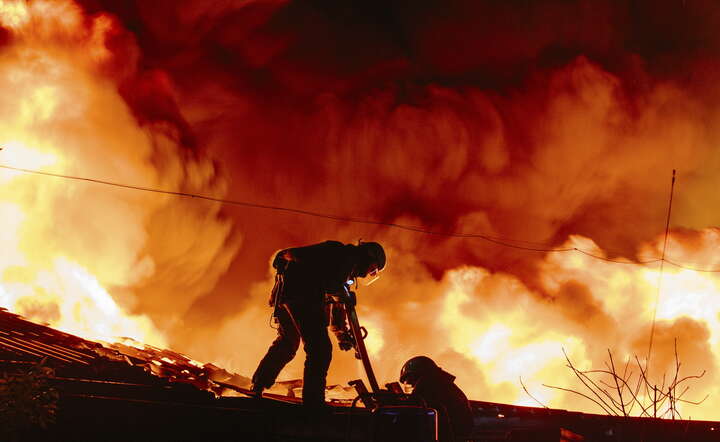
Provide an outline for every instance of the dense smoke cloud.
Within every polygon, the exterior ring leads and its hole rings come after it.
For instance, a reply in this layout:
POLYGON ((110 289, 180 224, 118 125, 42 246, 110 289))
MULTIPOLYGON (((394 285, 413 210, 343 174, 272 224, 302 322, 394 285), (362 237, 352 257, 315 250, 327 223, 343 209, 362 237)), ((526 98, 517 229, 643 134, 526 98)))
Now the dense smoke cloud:
MULTIPOLYGON (((717 167, 716 140, 718 87, 711 81, 719 46, 714 32, 719 18, 710 2, 650 2, 621 5, 614 2, 405 2, 346 4, 319 2, 187 2, 181 9, 158 1, 111 9, 138 36, 145 65, 168 73, 175 86, 178 105, 197 139, 217 158, 230 180, 229 193, 237 199, 401 223, 435 230, 485 234, 540 243, 540 248, 561 245, 571 233, 591 238, 612 256, 632 257, 662 232, 668 202, 670 170, 680 171, 672 226, 699 228, 718 223, 711 210, 717 167)), ((444 290, 437 285, 447 270, 470 264, 516 275, 526 284, 529 298, 551 299, 572 332, 591 343, 599 330, 612 329, 620 319, 606 312, 584 283, 571 280, 554 290, 543 283, 543 255, 474 240, 452 239, 290 215, 228 208, 247 240, 218 287, 196 305, 189 322, 241 310, 252 287, 267 274, 267 258, 275 248, 333 238, 351 241, 359 237, 380 239, 391 247, 391 262, 383 293, 392 300, 375 304, 373 292, 367 294, 367 304, 384 307, 372 314, 388 315, 411 310, 415 301, 427 310, 401 322, 386 318, 385 342, 425 341, 436 334, 439 349, 446 338, 429 314, 444 290), (403 265, 412 256, 413 267, 403 265)), ((233 322, 233 333, 243 334, 244 324, 233 322)))
MULTIPOLYGON (((269 258, 279 248, 331 239, 374 239, 388 246, 389 266, 381 281, 361 293, 360 314, 381 336, 378 372, 382 380, 392 380, 404 359, 424 352, 438 358, 477 398, 516 400, 516 379, 503 378, 523 355, 500 352, 502 341, 527 348, 525 354, 560 351, 558 342, 564 342, 580 360, 600 367, 610 345, 621 355, 646 354, 656 292, 646 267, 608 262, 578 254, 526 250, 574 246, 606 258, 636 263, 661 256, 672 169, 678 172, 668 258, 700 268, 713 268, 718 225, 718 140, 720 89, 715 80, 720 70, 720 12, 713 1, 449 1, 182 1, 125 2, 82 0, 85 20, 103 16, 109 23, 102 46, 113 55, 99 68, 101 76, 130 109, 134 126, 153 135, 137 162, 152 169, 148 183, 177 190, 226 195, 231 199, 413 226, 434 231, 484 234, 521 248, 504 247, 482 239, 456 238, 266 210, 174 199, 142 212, 134 255, 152 257, 153 268, 146 278, 126 281, 132 312, 148 314, 165 331, 174 349, 250 374, 274 332, 264 325, 270 312, 263 306, 271 281, 269 258), (494 363, 487 349, 499 348, 494 363), (507 336, 502 324, 516 330, 507 336)), ((672 368, 673 338, 678 338, 689 369, 713 369, 717 366, 707 322, 689 313, 679 319, 661 308, 656 326, 657 372, 672 368)), ((335 354, 330 381, 343 382, 357 373, 350 356, 335 354)), ((558 383, 568 379, 549 368, 530 381, 558 383)), ((0 31, 0 43, 11 48, 16 37, 10 31, 0 31)), ((297 377, 301 370, 297 362, 284 375, 297 377)), ((127 142, 111 152, 127 152, 127 142)))
MULTIPOLYGON (((230 192, 237 199, 359 216, 384 221, 401 221, 439 231, 475 232, 556 245, 572 234, 588 235, 612 253, 628 255, 663 230, 671 169, 680 173, 675 224, 702 227, 716 223, 716 216, 706 209, 717 197, 715 141, 717 86, 711 80, 719 46, 714 31, 719 18, 711 2, 650 2, 621 5, 614 2, 366 2, 350 5, 321 2, 185 2, 181 8, 166 2, 115 5, 92 2, 91 8, 111 10, 136 33, 144 53, 142 64, 167 72, 173 80, 178 103, 198 139, 218 158, 231 179, 230 192)), ((417 236, 404 242, 403 249, 417 254, 435 277, 460 264, 478 264, 531 277, 537 256, 480 242, 417 236)), ((262 226, 245 226, 273 232, 273 248, 336 235, 337 224, 264 212, 262 226)), ((246 269, 258 272, 259 251, 248 252, 235 262, 232 274, 246 269)), ((215 310, 232 291, 220 290, 207 306, 215 310)), ((376 230, 357 227, 360 237, 377 234, 376 230)), ((387 236, 406 237, 397 231, 387 236)))

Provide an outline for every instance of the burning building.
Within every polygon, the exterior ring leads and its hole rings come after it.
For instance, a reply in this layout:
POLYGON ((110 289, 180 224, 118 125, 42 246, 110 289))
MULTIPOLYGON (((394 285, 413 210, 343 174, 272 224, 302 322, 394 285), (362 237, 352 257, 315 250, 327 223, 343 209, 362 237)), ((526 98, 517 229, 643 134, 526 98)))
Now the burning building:
MULTIPOLYGON (((609 348, 619 361, 645 360, 654 385, 675 370, 675 347, 685 375, 701 374, 684 398, 702 405, 679 404, 682 418, 717 420, 718 312, 718 150, 718 7, 710 0, 618 3, 550 0, 532 3, 399 1, 344 5, 326 1, 154 2, 0 0, 0 244, 0 307, 88 340, 114 341, 119 335, 248 375, 273 336, 265 301, 272 282, 269 261, 277 249, 334 238, 379 240, 387 247, 388 267, 380 282, 359 292, 358 310, 369 333, 367 344, 381 382, 395 380, 404 359, 426 353, 458 375, 458 384, 473 398, 522 406, 537 405, 519 382, 540 402, 552 408, 598 412, 596 405, 572 393, 542 385, 581 388, 562 351, 582 370, 604 367, 609 348), (671 171, 677 171, 670 212, 671 171)), ((335 353, 329 381, 341 385, 361 374, 352 355, 335 353)), ((300 378, 300 362, 286 368, 285 379, 300 378)))
MULTIPOLYGON (((357 400, 330 399, 331 410, 321 416, 309 415, 294 397, 283 394, 266 394, 263 399, 252 397, 247 389, 248 379, 210 364, 203 364, 178 353, 125 339, 125 343, 97 343, 30 322, 14 314, 0 309, 0 369, 3 373, 0 383, 0 437, 12 440, 127 440, 180 441, 200 439, 291 442, 314 441, 366 441, 433 440, 433 427, 422 433, 417 416, 398 414, 414 408, 361 405, 357 400)), ((480 401, 471 401, 475 424, 471 439, 478 442, 515 441, 607 441, 654 440, 716 441, 718 422, 612 417, 559 410, 517 406, 480 401)))

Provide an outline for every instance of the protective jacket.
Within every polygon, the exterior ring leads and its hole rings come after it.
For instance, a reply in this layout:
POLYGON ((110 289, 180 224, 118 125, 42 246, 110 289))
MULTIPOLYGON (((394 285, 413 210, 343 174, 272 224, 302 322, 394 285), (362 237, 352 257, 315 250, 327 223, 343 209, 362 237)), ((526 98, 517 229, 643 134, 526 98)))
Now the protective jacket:
POLYGON ((285 283, 284 287, 283 302, 293 304, 324 303, 326 293, 342 293, 343 286, 348 280, 354 278, 356 270, 360 257, 356 246, 335 241, 326 241, 315 245, 286 249, 278 252, 273 264, 275 268, 284 273, 285 283))
POLYGON ((421 377, 411 393, 411 397, 430 408, 435 409, 438 413, 438 430, 439 442, 460 442, 469 439, 473 428, 473 416, 470 404, 465 394, 454 382, 455 376, 439 368, 421 377))
POLYGON ((278 335, 261 361, 253 377, 254 386, 264 388, 272 386, 283 367, 294 358, 301 339, 306 354, 303 389, 303 403, 318 407, 323 404, 327 373, 332 356, 332 347, 327 330, 330 321, 329 314, 333 312, 332 325, 342 349, 348 349, 341 339, 347 335, 344 309, 333 308, 332 298, 326 295, 344 292, 343 286, 349 279, 354 277, 363 260, 357 246, 344 244, 337 241, 326 241, 318 244, 282 250, 276 254, 273 265, 282 275, 282 291, 275 290, 270 300, 271 305, 277 304, 278 335))

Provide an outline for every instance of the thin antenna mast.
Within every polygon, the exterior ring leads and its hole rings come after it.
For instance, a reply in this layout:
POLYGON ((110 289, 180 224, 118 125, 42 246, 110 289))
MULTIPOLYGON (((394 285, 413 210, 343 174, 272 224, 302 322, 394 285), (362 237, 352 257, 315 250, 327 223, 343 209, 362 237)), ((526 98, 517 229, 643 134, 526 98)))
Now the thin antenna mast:
POLYGON ((653 316, 648 351, 646 362, 646 373, 647 373, 652 350, 656 318, 657 310, 661 293, 663 278, 663 274, 665 258, 669 233, 669 227, 671 216, 673 197, 676 174, 676 170, 673 168, 671 186, 665 230, 664 241, 660 263, 660 268, 658 286, 653 316))

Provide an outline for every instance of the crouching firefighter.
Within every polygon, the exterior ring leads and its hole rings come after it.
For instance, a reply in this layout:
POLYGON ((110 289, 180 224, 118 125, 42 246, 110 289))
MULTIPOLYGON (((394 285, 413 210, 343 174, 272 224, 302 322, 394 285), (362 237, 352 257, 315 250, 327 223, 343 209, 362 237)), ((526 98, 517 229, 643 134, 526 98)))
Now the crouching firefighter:
POLYGON ((341 350, 353 349, 354 341, 346 325, 345 310, 334 305, 340 299, 338 295, 344 293, 346 281, 364 277, 366 284, 376 280, 379 272, 385 267, 386 259, 383 247, 375 242, 360 242, 358 246, 334 241, 326 241, 318 244, 282 250, 276 254, 273 265, 277 272, 276 283, 271 295, 270 304, 274 309, 278 335, 259 364, 252 378, 252 390, 257 395, 261 395, 263 390, 272 387, 281 370, 294 358, 302 338, 306 357, 304 367, 302 397, 304 405, 320 408, 325 405, 326 378, 332 355, 332 347, 327 328, 331 324, 341 350))
POLYGON ((424 356, 417 356, 408 360, 401 369, 400 382, 412 386, 410 398, 419 404, 436 410, 438 417, 438 430, 439 442, 464 442, 470 438, 473 427, 473 416, 470 404, 465 394, 454 382, 455 376, 441 369, 431 358, 424 356))

